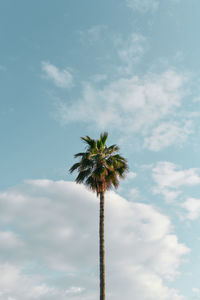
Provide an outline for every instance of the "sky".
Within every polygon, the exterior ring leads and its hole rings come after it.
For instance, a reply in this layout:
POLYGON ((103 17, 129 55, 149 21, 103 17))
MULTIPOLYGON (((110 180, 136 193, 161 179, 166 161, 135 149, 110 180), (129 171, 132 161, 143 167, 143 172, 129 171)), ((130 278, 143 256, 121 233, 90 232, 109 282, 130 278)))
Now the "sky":
POLYGON ((0 177, 0 300, 65 300, 93 300, 98 298, 99 292, 98 265, 98 222, 99 200, 96 195, 74 182, 75 176, 67 172, 75 161, 73 155, 85 149, 80 137, 87 135, 97 139, 104 130, 109 133, 107 145, 118 144, 122 155, 128 159, 130 171, 118 189, 106 192, 105 215, 106 271, 106 291, 108 300, 196 300, 200 299, 200 254, 200 161, 199 157, 200 147, 200 65, 199 52, 200 2, 196 0, 71 0, 15 1, 8 0, 0 2, 0 136, 1 140, 0 177))

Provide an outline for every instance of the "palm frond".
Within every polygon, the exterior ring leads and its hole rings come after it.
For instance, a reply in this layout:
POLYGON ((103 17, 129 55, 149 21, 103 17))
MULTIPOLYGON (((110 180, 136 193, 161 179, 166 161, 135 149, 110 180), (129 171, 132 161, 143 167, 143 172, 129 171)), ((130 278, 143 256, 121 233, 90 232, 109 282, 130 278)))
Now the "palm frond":
POLYGON ((97 139, 97 146, 98 150, 101 150, 104 145, 103 144, 100 138, 98 141, 97 139))
POLYGON ((79 167, 80 171, 81 171, 90 167, 91 169, 94 165, 94 163, 92 159, 84 158, 82 158, 80 162, 80 169, 79 167))
POLYGON ((108 136, 108 132, 103 132, 105 133, 101 133, 100 138, 101 141, 103 145, 104 146, 108 136))
POLYGON ((81 137, 81 138, 85 143, 86 141, 86 144, 90 146, 92 149, 94 146, 96 141, 93 139, 92 139, 88 136, 84 137, 81 137))
POLYGON ((113 159, 114 158, 119 161, 127 162, 127 160, 125 158, 118 154, 114 154, 116 155, 113 155, 113 159))
POLYGON ((95 177, 94 179, 94 175, 93 177, 92 175, 88 177, 85 182, 87 187, 89 187, 92 191, 96 191, 97 193, 97 183, 95 177))
POLYGON ((108 172, 107 173, 107 169, 103 166, 101 164, 101 166, 95 169, 94 172, 95 175, 97 179, 102 177, 102 175, 106 176, 108 172))
POLYGON ((110 154, 111 154, 120 150, 120 148, 115 144, 113 145, 112 145, 106 149, 106 152, 110 154))
POLYGON ((86 153, 85 152, 81 152, 76 154, 75 153, 74 158, 76 158, 80 156, 85 156, 86 153))
POLYGON ((116 168, 116 172, 121 179, 124 179, 126 174, 128 171, 129 170, 125 170, 127 169, 123 166, 121 167, 117 169, 116 168))
POLYGON ((112 185, 116 188, 118 187, 119 183, 119 181, 117 177, 117 173, 113 171, 114 172, 109 172, 108 176, 106 177, 106 181, 109 188, 113 187, 112 186, 112 185))
POLYGON ((79 173, 76 179, 74 180, 78 183, 83 183, 87 178, 90 174, 91 173, 91 169, 89 168, 87 169, 79 172, 79 173))
POLYGON ((78 162, 79 163, 75 163, 69 170, 70 173, 74 172, 74 171, 80 167, 80 163, 78 162))

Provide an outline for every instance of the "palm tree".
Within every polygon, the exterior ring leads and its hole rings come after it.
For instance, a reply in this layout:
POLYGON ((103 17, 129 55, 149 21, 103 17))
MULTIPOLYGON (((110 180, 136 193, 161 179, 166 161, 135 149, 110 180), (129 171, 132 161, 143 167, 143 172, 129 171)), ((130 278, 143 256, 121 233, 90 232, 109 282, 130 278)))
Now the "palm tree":
POLYGON ((76 170, 78 171, 78 175, 75 180, 79 184, 83 183, 93 191, 97 193, 100 198, 100 208, 99 231, 99 246, 100 266, 99 264, 100 272, 100 300, 105 300, 105 261, 104 238, 104 196, 105 192, 113 187, 116 188, 118 187, 120 178, 124 178, 128 168, 127 160, 118 154, 119 148, 116 144, 109 147, 106 146, 106 142, 108 135, 107 131, 106 133, 101 134, 99 139, 97 140, 92 139, 88 136, 80 138, 86 143, 86 151, 74 155, 75 158, 80 158, 80 161, 74 164, 70 169, 70 173, 76 170))

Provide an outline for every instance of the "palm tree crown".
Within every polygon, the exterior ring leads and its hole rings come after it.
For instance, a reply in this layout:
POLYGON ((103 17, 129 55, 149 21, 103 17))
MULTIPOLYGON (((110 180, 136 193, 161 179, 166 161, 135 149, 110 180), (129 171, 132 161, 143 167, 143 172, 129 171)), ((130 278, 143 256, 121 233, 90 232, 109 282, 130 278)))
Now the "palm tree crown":
POLYGON ((80 161, 72 166, 69 171, 71 173, 76 170, 78 171, 78 177, 74 180, 78 183, 83 183, 93 191, 97 192, 97 195, 108 190, 113 186, 116 188, 118 187, 120 178, 124 178, 128 170, 127 160, 118 154, 119 148, 116 144, 109 147, 106 146, 106 141, 108 136, 108 132, 104 132, 97 141, 92 139, 88 136, 80 138, 86 143, 86 151, 74 155, 75 159, 76 158, 80 157, 80 161))

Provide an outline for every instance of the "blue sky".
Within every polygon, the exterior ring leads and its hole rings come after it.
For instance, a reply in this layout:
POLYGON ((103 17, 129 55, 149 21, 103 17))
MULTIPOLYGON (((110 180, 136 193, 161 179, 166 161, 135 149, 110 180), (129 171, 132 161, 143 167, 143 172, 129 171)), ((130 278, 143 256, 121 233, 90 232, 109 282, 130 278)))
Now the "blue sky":
POLYGON ((71 182, 75 179, 67 172, 73 162, 73 154, 84 149, 80 137, 86 135, 97 138, 102 131, 109 131, 108 144, 117 143, 130 164, 130 174, 117 191, 108 193, 106 206, 107 262, 107 292, 110 300, 130 299, 134 296, 139 300, 194 300, 200 299, 199 277, 200 217, 200 163, 199 156, 200 102, 199 17, 200 3, 196 0, 156 0, 48 1, 7 1, 0 2, 0 34, 1 38, 0 57, 0 111, 1 163, 0 200, 1 209, 0 228, 0 267, 3 278, 0 284, 0 296, 2 300, 52 299, 89 300, 98 296, 98 201, 93 194, 71 182))

